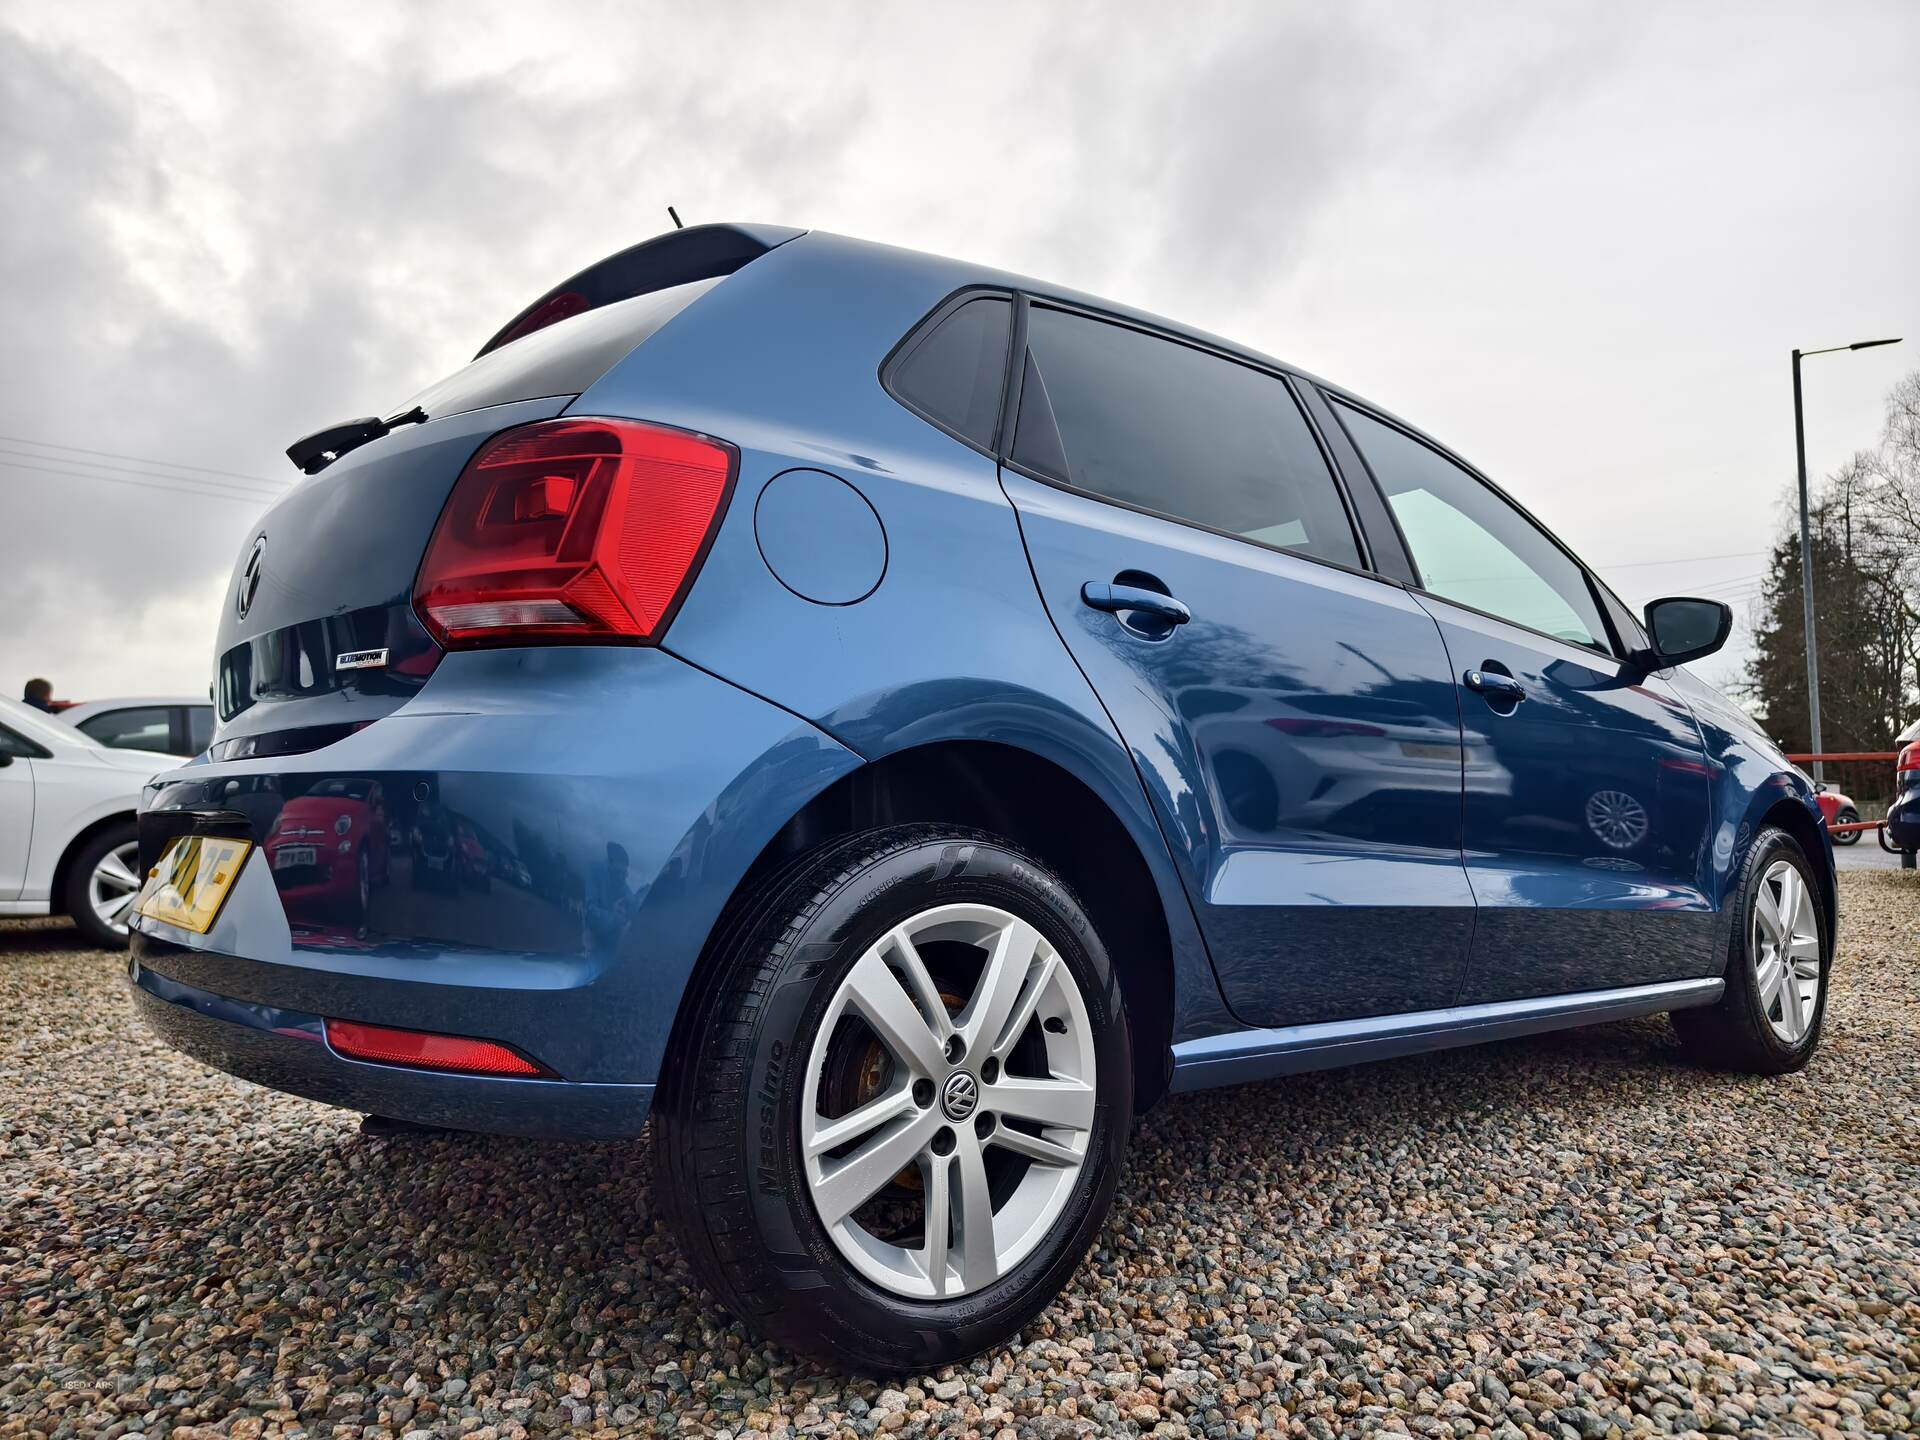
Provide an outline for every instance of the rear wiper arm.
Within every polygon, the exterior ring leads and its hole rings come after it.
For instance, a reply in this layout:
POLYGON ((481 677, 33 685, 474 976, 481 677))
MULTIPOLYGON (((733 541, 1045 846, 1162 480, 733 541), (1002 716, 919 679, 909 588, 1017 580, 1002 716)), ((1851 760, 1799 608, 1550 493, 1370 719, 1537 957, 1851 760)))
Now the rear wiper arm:
POLYGON ((286 455, 304 474, 315 474, 346 453, 373 440, 381 438, 399 426, 425 422, 429 417, 421 407, 416 407, 387 419, 366 417, 331 426, 304 437, 287 448, 286 455))

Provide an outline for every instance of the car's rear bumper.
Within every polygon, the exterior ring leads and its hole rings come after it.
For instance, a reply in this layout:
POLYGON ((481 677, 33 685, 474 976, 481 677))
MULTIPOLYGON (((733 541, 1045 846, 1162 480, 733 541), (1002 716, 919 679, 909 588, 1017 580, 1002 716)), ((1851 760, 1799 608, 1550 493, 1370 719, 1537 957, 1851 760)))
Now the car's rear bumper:
POLYGON ((1914 787, 1896 799, 1889 809, 1886 821, 1887 841, 1897 849, 1906 850, 1920 849, 1920 787, 1914 787))
POLYGON ((135 958, 129 968, 131 995, 144 1022, 174 1048, 235 1076, 278 1090, 362 1113, 442 1127, 539 1138, 590 1139, 624 1138, 639 1135, 648 1114, 655 1086, 643 1084, 583 1084, 564 1081, 453 1074, 363 1062, 339 1055, 326 1041, 322 1016, 237 999, 171 979, 135 958))
POLYGON ((625 1134, 643 1121, 687 980, 724 905, 771 837, 818 790, 859 765, 859 757, 792 715, 656 649, 560 649, 449 654, 416 697, 387 717, 310 753, 198 765, 162 777, 149 788, 141 817, 143 861, 151 866, 177 836, 212 833, 254 840, 205 934, 142 917, 133 920, 132 954, 142 971, 208 1002, 180 1004, 143 985, 144 1005, 169 1040, 222 1068, 298 1094, 396 1118, 519 1134, 625 1134), (417 817, 471 826, 505 878, 487 885, 454 855, 438 875, 397 849, 372 873, 368 904, 346 906, 297 886, 282 890, 261 841, 291 799, 346 781, 379 788, 394 824, 411 829, 417 817), (310 1040, 241 1022, 241 1015, 288 1014, 497 1041, 537 1061, 556 1081, 471 1078, 348 1061, 310 1040))

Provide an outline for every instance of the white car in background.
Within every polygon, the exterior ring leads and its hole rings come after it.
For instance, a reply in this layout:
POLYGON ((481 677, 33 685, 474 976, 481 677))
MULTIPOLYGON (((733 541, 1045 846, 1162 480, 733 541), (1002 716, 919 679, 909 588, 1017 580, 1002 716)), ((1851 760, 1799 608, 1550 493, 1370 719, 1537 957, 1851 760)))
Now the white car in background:
POLYGON ((210 742, 214 721, 212 702, 205 697, 157 696, 128 697, 79 702, 56 712, 57 719, 78 729, 108 748, 146 751, 186 759, 203 752, 210 742))
POLYGON ((142 786, 153 774, 173 767, 169 758, 146 751, 109 748, 57 719, 14 700, 0 698, 0 916, 68 914, 87 938, 106 948, 124 947, 128 931, 126 920, 140 885, 135 817, 142 786))

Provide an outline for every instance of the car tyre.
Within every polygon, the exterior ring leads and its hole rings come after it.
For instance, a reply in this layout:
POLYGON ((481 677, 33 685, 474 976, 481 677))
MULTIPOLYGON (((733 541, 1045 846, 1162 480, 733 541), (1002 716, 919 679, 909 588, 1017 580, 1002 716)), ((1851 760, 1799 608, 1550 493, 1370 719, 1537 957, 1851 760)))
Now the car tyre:
MULTIPOLYGON (((1849 846, 1858 843, 1864 831, 1851 831, 1831 835, 1832 843, 1838 846, 1849 846)), ((1834 824, 1851 824, 1860 822, 1859 812, 1852 807, 1843 807, 1835 816, 1834 824)))
POLYGON ((124 949, 129 942, 125 922, 131 913, 131 904, 138 891, 139 875, 137 858, 138 830, 134 820, 111 823, 95 833, 73 855, 66 869, 64 908, 82 934, 97 947, 110 950, 124 949), (126 898, 118 929, 96 911, 95 883, 96 871, 101 875, 106 895, 126 898), (132 890, 126 890, 126 880, 121 872, 130 872, 134 882, 132 890))
POLYGON ((1723 996, 1714 1005, 1675 1012, 1670 1016, 1684 1048, 1696 1060, 1713 1067, 1757 1075, 1778 1075, 1803 1069, 1818 1046, 1824 1022, 1833 947, 1832 925, 1811 865, 1799 843, 1783 830, 1768 827, 1758 835, 1742 866, 1729 908, 1728 949, 1723 996), (1798 918, 1780 916, 1784 893, 1798 918))
POLYGON ((867 1373, 924 1370, 971 1355, 1015 1334, 1058 1294, 1097 1237, 1112 1200, 1132 1115, 1132 1062, 1121 990, 1100 937, 1080 904, 1054 874, 1010 842, 963 828, 918 824, 875 829, 829 843, 773 872, 723 918, 690 989, 653 1108, 656 1192, 696 1275, 719 1301, 758 1334, 796 1351, 867 1373), (877 1100, 857 1095, 840 1114, 897 1102, 899 1115, 837 1149, 822 1149, 831 1122, 822 1112, 842 1037, 862 1034, 859 1008, 888 978, 919 1022, 941 1004, 955 1056, 936 1097, 929 1071, 880 1049, 890 1083, 877 1100), (822 1219, 854 1161, 883 1176, 875 1206, 918 1178, 923 1294, 908 1294, 913 1251, 873 1241, 897 1269, 869 1256, 863 1221, 822 1219), (1083 1148, 1076 1165, 1027 1157, 1052 1145, 1016 1113, 990 1113, 1022 1083, 1074 1086, 1073 1129, 1046 1129, 1083 1148), (937 989, 918 989, 897 945, 914 925, 936 938, 904 948, 937 989), (976 948, 939 936, 1012 918, 976 948), (1019 977, 1017 1001, 996 1010, 990 975, 1019 977), (972 1075, 978 1114, 953 1108, 959 1069, 972 1075), (927 1147, 897 1173, 892 1147, 928 1132, 927 1147), (968 1270, 1001 1235, 1028 1245, 968 1270))

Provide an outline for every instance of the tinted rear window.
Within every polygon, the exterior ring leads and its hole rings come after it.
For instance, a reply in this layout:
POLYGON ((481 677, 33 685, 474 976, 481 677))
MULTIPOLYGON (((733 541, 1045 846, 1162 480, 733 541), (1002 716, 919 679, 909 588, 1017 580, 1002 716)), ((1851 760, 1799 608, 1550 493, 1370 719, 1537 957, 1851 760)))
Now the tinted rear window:
POLYGON ((1012 459, 1083 491, 1210 529, 1356 567, 1361 561, 1339 488, 1290 389, 1279 377, 1195 347, 1115 324, 1037 306, 1028 311, 1029 359, 1012 459))
POLYGON ((542 328, 487 353, 410 399, 401 409, 418 405, 432 418, 526 399, 582 393, 617 363, 725 277, 716 277, 674 286, 596 308, 542 328))
POLYGON ((1007 298, 987 296, 967 301, 945 317, 892 365, 887 378, 895 395, 928 418, 986 449, 993 447, 1001 402, 1012 309, 1007 298))

